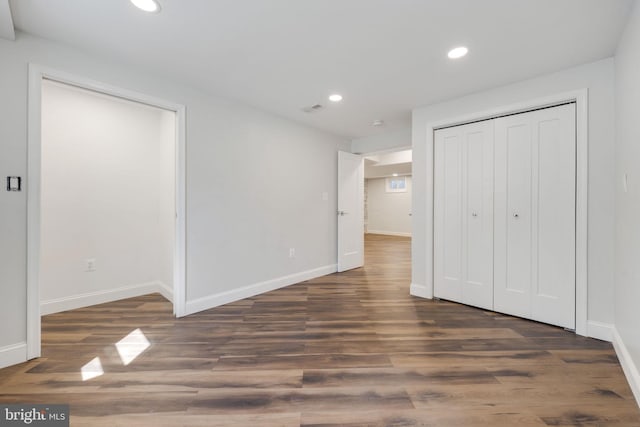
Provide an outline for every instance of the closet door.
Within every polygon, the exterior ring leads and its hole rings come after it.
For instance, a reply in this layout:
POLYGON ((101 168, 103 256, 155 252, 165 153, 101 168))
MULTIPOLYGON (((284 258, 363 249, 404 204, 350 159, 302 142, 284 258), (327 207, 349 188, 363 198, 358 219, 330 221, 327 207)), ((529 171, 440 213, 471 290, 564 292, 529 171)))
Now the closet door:
POLYGON ((434 223, 434 296, 492 310, 493 304, 493 125, 492 120, 478 123, 444 129, 435 132, 434 196, 435 200, 434 223))
POLYGON ((495 245, 494 310, 569 328, 575 328, 575 165, 576 161, 575 104, 561 106, 495 119, 495 245))

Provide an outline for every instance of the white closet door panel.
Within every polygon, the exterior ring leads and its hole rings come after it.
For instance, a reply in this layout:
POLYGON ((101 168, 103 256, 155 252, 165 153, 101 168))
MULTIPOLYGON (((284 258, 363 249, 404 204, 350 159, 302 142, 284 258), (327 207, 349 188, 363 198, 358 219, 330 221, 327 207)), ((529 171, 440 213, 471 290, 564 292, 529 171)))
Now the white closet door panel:
POLYGON ((463 227, 464 237, 463 272, 464 276, 462 286, 463 303, 489 309, 493 309, 493 129, 493 124, 490 120, 472 125, 465 135, 465 143, 463 176, 464 180, 463 189, 463 227))
POLYGON ((462 140, 460 130, 455 128, 436 131, 435 158, 439 160, 435 162, 434 172, 437 183, 434 193, 435 201, 434 222, 434 294, 437 297, 461 302, 462 266, 461 262, 462 250, 461 209, 461 190, 462 140))
POLYGON ((572 328, 575 322, 575 107, 573 104, 495 119, 496 138, 495 143, 496 180, 495 209, 495 261, 494 306, 495 310, 544 322, 572 328))
POLYGON ((494 300, 495 310, 528 318, 531 312, 531 243, 532 239, 531 220, 531 186, 532 182, 531 153, 531 131, 528 117, 524 115, 515 115, 497 119, 495 123, 496 136, 495 143, 496 180, 495 209, 495 255, 494 300))
POLYGON ((538 178, 537 183, 537 276, 533 291, 532 312, 533 319, 573 329, 575 325, 575 163, 576 156, 575 135, 575 103, 564 106, 537 111, 534 116, 533 138, 537 145, 538 178))
POLYGON ((434 174, 435 178, 434 243, 434 296, 489 309, 493 308, 493 195, 493 123, 488 121, 440 130, 435 132, 435 163, 434 174))
POLYGON ((461 280, 461 272, 460 259, 462 251, 461 244, 461 234, 460 225, 462 208, 459 188, 460 182, 461 144, 460 137, 451 137, 445 139, 444 148, 444 161, 445 165, 444 176, 444 195, 445 199, 444 204, 444 243, 443 247, 444 251, 444 274, 446 279, 458 281, 461 280))

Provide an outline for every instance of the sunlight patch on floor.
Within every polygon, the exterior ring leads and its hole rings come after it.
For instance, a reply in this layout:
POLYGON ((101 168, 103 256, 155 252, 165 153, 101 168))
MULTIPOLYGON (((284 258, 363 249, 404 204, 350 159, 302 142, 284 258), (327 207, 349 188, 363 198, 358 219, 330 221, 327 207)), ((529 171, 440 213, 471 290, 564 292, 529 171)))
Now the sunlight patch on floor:
POLYGON ((85 381, 95 378, 104 374, 104 371, 99 357, 96 357, 83 366, 81 369, 82 380, 85 381))
POLYGON ((132 362, 136 358, 148 348, 151 344, 141 330, 137 328, 121 340, 115 344, 119 355, 122 361, 125 366, 132 362))

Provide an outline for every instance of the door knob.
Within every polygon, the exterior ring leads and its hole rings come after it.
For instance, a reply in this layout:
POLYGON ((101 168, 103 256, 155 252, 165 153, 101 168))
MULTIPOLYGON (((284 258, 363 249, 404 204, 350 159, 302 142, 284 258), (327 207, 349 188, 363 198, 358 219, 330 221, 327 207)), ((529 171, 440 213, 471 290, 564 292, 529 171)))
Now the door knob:
POLYGON ((338 212, 337 210, 337 214, 340 216, 343 216, 347 214, 348 212, 340 210, 338 212))
POLYGON ((479 216, 478 215, 478 213, 476 212, 472 212, 472 216, 475 217, 479 216))
POLYGON ((513 216, 515 218, 519 218, 519 214, 518 213, 514 213, 513 216))

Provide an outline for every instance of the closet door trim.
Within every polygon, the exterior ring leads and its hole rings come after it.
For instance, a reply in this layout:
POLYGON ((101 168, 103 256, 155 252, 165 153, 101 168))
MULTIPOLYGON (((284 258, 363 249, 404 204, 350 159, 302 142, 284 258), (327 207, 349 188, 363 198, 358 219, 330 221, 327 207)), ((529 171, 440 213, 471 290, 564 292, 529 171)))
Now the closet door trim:
MULTIPOLYGON (((425 179, 426 183, 426 193, 424 209, 424 220, 426 224, 424 238, 424 259, 413 259, 413 269, 424 268, 425 283, 417 283, 415 270, 410 290, 412 295, 433 299, 434 269, 433 245, 434 221, 434 177, 433 173, 434 159, 434 131, 442 128, 529 111, 542 108, 555 106, 569 102, 576 102, 576 271, 576 334, 588 336, 587 317, 588 304, 587 297, 588 293, 587 248, 588 235, 587 224, 588 199, 587 195, 588 171, 588 90, 586 88, 504 106, 498 106, 474 113, 441 119, 426 124, 426 141, 424 154, 426 157, 427 171, 425 179)), ((416 214, 414 221, 420 220, 416 214)))

